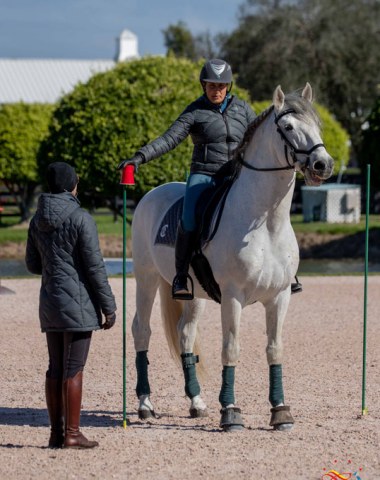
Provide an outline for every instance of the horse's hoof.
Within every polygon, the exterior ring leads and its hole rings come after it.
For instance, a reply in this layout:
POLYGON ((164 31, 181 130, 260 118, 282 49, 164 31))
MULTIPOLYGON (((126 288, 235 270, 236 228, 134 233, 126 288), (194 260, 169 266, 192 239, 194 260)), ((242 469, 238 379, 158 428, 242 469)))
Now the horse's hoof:
POLYGON ((271 415, 270 426, 273 426, 274 430, 283 431, 290 430, 293 426, 294 420, 290 412, 290 407, 283 405, 281 406, 273 407, 271 410, 271 415))
POLYGON ((152 417, 156 418, 156 414, 155 414, 154 410, 148 409, 139 409, 138 411, 138 415, 140 420, 146 420, 152 417))
POLYGON ((245 429, 244 425, 225 425, 222 427, 224 432, 231 433, 241 431, 245 429))
POLYGON ((288 431, 292 429, 294 424, 292 423, 285 423, 283 424, 275 425, 273 426, 274 430, 279 431, 288 431))
POLYGON ((191 418, 201 418, 208 417, 208 413, 207 409, 201 409, 192 407, 189 411, 190 413, 191 418))
POLYGON ((230 407, 228 408, 224 408, 220 411, 221 415, 220 427, 226 432, 240 431, 244 429, 244 424, 242 420, 240 408, 234 407, 230 407))

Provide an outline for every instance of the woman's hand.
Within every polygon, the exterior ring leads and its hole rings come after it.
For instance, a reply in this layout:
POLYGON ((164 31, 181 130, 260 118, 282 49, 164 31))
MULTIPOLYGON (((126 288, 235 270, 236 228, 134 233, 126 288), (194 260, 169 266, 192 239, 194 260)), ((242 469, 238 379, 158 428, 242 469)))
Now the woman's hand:
POLYGON ((135 156, 129 159, 124 160, 118 165, 117 169, 120 170, 124 168, 128 165, 133 165, 136 173, 138 171, 138 167, 143 163, 144 163, 144 159, 142 155, 142 154, 137 153, 135 156))
POLYGON ((116 314, 114 311, 113 313, 105 315, 105 321, 101 326, 102 329, 106 330, 111 328, 114 326, 116 319, 116 314))

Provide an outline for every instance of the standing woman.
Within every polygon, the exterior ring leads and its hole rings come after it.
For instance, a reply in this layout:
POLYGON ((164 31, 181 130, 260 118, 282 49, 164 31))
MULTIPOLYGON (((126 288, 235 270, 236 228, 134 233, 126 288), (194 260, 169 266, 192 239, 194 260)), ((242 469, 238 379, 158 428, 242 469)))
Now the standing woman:
POLYGON ((197 228, 195 210, 197 200, 204 191, 215 186, 215 175, 223 164, 232 159, 234 151, 242 139, 247 128, 256 116, 248 103, 231 94, 232 84, 232 71, 230 65, 223 60, 213 59, 206 62, 200 72, 200 81, 204 94, 189 105, 164 134, 138 150, 133 157, 120 163, 119 169, 131 164, 137 169, 139 165, 145 163, 166 153, 178 146, 190 134, 194 145, 190 173, 187 182, 182 217, 178 226, 175 248, 175 257, 176 275, 173 281, 173 299, 189 300, 193 299, 193 292, 189 291, 187 283, 189 265, 194 246, 195 233, 197 228))
POLYGON ((41 330, 46 333, 49 361, 45 384, 46 400, 51 427, 49 448, 94 448, 99 442, 89 440, 79 431, 82 394, 83 370, 86 363, 93 330, 108 329, 114 325, 116 317, 116 304, 108 281, 104 263, 100 249, 96 225, 91 215, 82 209, 77 198, 78 178, 74 168, 65 162, 54 162, 48 166, 47 179, 50 193, 43 193, 39 198, 37 210, 30 224, 26 252, 26 266, 31 273, 42 275, 39 310, 41 330), (105 321, 102 325, 102 313, 105 317, 105 321))

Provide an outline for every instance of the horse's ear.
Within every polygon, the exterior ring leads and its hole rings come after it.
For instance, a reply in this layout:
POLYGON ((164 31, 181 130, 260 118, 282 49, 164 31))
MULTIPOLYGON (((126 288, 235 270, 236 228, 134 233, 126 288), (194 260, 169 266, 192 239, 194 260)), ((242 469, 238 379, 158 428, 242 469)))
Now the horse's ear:
POLYGON ((301 95, 302 97, 310 102, 312 102, 313 96, 312 89, 311 85, 307 82, 303 90, 301 95))
POLYGON ((278 85, 275 90, 273 94, 273 99, 272 99, 274 107, 278 110, 280 110, 283 108, 285 99, 285 95, 281 88, 281 85, 278 85))

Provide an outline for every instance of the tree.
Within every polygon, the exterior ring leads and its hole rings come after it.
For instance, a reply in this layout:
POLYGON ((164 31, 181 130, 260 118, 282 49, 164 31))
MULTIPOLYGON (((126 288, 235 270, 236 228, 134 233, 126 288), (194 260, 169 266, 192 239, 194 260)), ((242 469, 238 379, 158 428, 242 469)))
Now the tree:
POLYGON ((39 182, 37 170, 37 153, 41 142, 46 136, 48 132, 48 126, 54 108, 52 105, 15 103, 0 106, 0 180, 6 185, 10 192, 16 194, 20 200, 19 206, 21 213, 21 221, 26 220, 30 215, 30 209, 35 189, 39 182))
POLYGON ((317 94, 317 99, 331 111, 350 134, 355 155, 359 148, 361 127, 376 95, 376 88, 380 81, 380 31, 378 27, 380 23, 380 0, 334 0, 296 0, 292 1, 254 0, 246 0, 246 4, 241 8, 238 27, 229 35, 222 36, 220 42, 223 57, 230 62, 237 74, 239 85, 249 90, 253 98, 260 100, 268 97, 276 84, 280 83, 287 91, 296 89, 309 80, 317 94))
MULTIPOLYGON (((147 57, 137 60, 118 64, 113 70, 95 75, 85 84, 79 85, 70 93, 62 97, 54 113, 47 138, 42 144, 39 153, 39 163, 42 178, 47 165, 53 161, 66 161, 75 166, 80 178, 79 189, 88 194, 88 199, 92 201, 106 199, 111 208, 111 201, 118 192, 120 176, 117 166, 121 160, 132 156, 143 145, 151 141, 164 132, 186 107, 190 103, 203 93, 199 80, 199 73, 203 62, 194 63, 186 59, 170 57, 147 57)), ((136 200, 156 185, 171 181, 184 181, 189 170, 193 146, 189 137, 178 147, 161 158, 139 168, 133 193, 136 200)), ((248 100, 248 93, 236 88, 237 95, 248 100)))
POLYGON ((176 57, 181 58, 187 58, 194 61, 204 58, 208 59, 217 57, 216 48, 216 40, 211 35, 209 31, 204 32, 194 36, 192 34, 184 22, 179 21, 176 25, 170 25, 163 31, 164 37, 164 42, 167 49, 167 54, 172 54, 176 57))
POLYGON ((216 41, 212 36, 209 31, 205 31, 207 32, 201 33, 194 38, 196 55, 196 59, 203 59, 201 58, 207 59, 218 58, 219 56, 217 52, 216 41))
POLYGON ((167 29, 163 30, 164 38, 164 43, 166 47, 168 52, 179 58, 187 58, 191 60, 196 60, 196 54, 195 41, 191 33, 184 22, 180 21, 175 25, 169 25, 167 29))
POLYGON ((375 188, 380 189, 380 95, 376 101, 369 116, 367 117, 366 127, 362 132, 362 141, 360 155, 361 164, 363 171, 367 164, 371 164, 371 183, 375 188))

